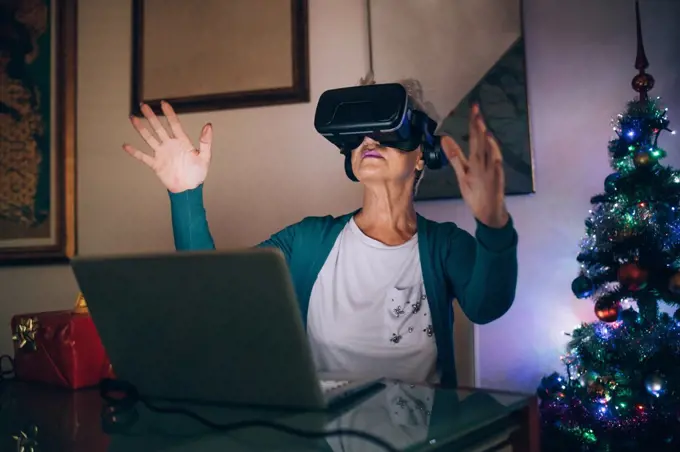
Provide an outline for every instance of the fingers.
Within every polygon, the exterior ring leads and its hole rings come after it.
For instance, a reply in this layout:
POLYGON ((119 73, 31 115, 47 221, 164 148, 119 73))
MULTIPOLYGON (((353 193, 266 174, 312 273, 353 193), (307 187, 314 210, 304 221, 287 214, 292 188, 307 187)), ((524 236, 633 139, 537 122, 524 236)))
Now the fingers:
POLYGON ((472 109, 471 114, 470 134, 471 138, 471 151, 470 149, 471 159, 474 155, 475 160, 483 165, 483 167, 487 167, 490 161, 488 152, 487 139, 488 130, 483 118, 478 104, 475 104, 472 109))
POLYGON ((500 146, 496 139, 489 133, 487 133, 487 139, 490 157, 489 158, 490 162, 489 165, 493 173, 493 177, 497 182, 501 196, 504 196, 505 190, 505 175, 503 163, 503 158, 500 146))
POLYGON ((153 111, 148 105, 143 103, 141 106, 141 111, 142 113, 149 123, 160 140, 161 142, 166 141, 170 138, 167 132, 163 126, 158 118, 153 111))
POLYGON ((203 127, 199 140, 199 155, 207 161, 210 161, 211 157, 211 149, 213 137, 212 125, 209 123, 203 127))
POLYGON ((160 146, 160 142, 156 139, 142 123, 140 119, 134 116, 130 116, 130 120, 133 126, 144 140, 155 152, 158 148, 160 146))
POLYGON ((475 130, 476 153, 479 157, 478 161, 483 164, 483 168, 488 168, 503 160, 502 153, 498 142, 488 128, 484 120, 478 105, 474 105, 472 115, 476 117, 475 124, 471 124, 471 137, 473 134, 473 130, 475 130))
POLYGON ((481 112, 478 112, 477 119, 477 124, 479 136, 479 146, 478 153, 479 151, 480 160, 483 164, 484 168, 488 168, 492 161, 491 148, 490 138, 492 138, 490 131, 489 131, 483 118, 481 112))
POLYGON ((488 147, 487 145, 489 156, 489 161, 491 165, 501 164, 502 167, 503 158, 500 146, 498 142, 493 135, 489 132, 487 132, 486 136, 488 147))
POLYGON ((478 118, 479 112, 479 108, 477 104, 474 104, 471 109, 470 113, 469 124, 469 160, 479 160, 480 155, 479 150, 480 139, 478 118))
POLYGON ((138 150, 132 146, 124 143, 123 148, 128 154, 144 163, 151 168, 153 168, 154 159, 150 156, 138 150))
POLYGON ((442 148, 449 161, 453 168, 457 178, 461 194, 465 199, 468 195, 469 191, 469 183, 467 175, 469 170, 469 164, 460 147, 450 136, 443 136, 441 139, 442 148))
POLYGON ((161 100, 161 108, 169 124, 173 134, 177 138, 186 138, 186 134, 184 132, 178 117, 171 105, 167 102, 161 100))
POLYGON ((459 180, 463 180, 467 172, 468 167, 468 163, 459 145, 449 136, 443 136, 441 139, 442 148, 447 158, 453 167, 457 177, 459 180))
POLYGON ((492 165, 495 177, 498 181, 504 193, 505 183, 504 170, 503 166, 503 162, 499 160, 500 161, 495 161, 492 165))
POLYGON ((441 143, 442 149, 447 157, 450 161, 459 160, 463 162, 467 163, 467 160, 461 148, 455 140, 451 137, 447 135, 441 136, 441 143))
POLYGON ((502 161, 495 161, 492 165, 494 176, 496 183, 497 191, 498 189, 497 195, 502 198, 505 196, 505 175, 502 161))

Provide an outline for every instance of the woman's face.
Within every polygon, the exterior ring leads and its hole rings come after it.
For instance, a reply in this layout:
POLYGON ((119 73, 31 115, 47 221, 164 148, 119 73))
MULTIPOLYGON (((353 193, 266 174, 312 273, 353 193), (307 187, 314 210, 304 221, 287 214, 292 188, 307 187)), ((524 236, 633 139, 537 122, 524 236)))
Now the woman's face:
POLYGON ((352 169, 358 180, 362 183, 408 181, 415 176, 415 172, 423 169, 424 164, 420 147, 410 152, 401 151, 395 148, 383 146, 378 142, 370 138, 366 137, 360 146, 353 150, 351 156, 352 169))

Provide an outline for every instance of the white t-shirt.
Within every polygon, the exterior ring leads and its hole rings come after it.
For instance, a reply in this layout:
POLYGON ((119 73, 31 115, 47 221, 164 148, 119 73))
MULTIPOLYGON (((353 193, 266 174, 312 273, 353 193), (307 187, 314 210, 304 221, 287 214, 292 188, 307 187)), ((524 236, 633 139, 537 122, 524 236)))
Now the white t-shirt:
POLYGON ((370 378, 384 377, 409 382, 437 383, 439 379, 436 369, 437 351, 421 269, 417 234, 404 244, 397 246, 388 246, 366 236, 351 219, 340 234, 320 272, 311 292, 307 323, 309 340, 318 372, 370 378))

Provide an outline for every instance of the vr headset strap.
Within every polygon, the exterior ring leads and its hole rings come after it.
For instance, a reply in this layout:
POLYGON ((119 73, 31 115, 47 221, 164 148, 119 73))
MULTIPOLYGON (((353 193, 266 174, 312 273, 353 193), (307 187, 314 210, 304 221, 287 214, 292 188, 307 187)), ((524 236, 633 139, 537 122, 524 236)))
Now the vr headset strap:
POLYGON ((358 180, 354 174, 353 172, 351 158, 351 152, 343 152, 345 159, 344 164, 345 172, 348 178, 354 182, 358 182, 358 180))

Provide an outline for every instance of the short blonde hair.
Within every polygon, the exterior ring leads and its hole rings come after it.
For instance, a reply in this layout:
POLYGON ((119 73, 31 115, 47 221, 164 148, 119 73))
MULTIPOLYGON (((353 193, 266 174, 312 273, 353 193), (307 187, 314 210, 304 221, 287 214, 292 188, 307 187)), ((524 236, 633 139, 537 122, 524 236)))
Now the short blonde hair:
MULTIPOLYGON (((406 89, 408 95, 416 109, 428 115, 430 118, 439 123, 440 119, 436 112, 433 104, 424 100, 423 89, 421 83, 415 79, 410 78, 396 81, 406 89)), ((422 181, 425 174, 426 167, 424 166, 422 171, 417 171, 415 177, 413 195, 415 196, 422 181)), ((370 70, 366 76, 360 79, 359 84, 361 86, 371 85, 376 84, 374 73, 370 70)))
MULTIPOLYGON (((422 85, 418 80, 411 78, 398 80, 397 82, 405 88, 416 109, 426 114, 437 123, 439 123, 441 119, 437 113, 433 104, 425 100, 424 97, 422 85)), ((376 84, 376 80, 372 71, 369 71, 365 77, 360 79, 359 84, 361 86, 376 84)))

